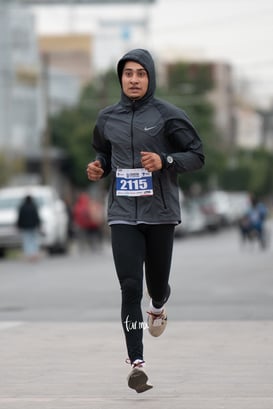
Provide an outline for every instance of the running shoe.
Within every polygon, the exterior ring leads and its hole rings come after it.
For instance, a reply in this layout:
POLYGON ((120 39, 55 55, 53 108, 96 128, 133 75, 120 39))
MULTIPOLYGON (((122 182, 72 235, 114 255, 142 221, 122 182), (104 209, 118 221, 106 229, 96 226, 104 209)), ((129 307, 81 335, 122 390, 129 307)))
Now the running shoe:
POLYGON ((140 360, 136 360, 132 365, 132 369, 128 376, 127 381, 128 379, 128 386, 133 389, 138 393, 141 393, 146 391, 152 388, 153 386, 147 383, 148 379, 148 377, 144 371, 144 366, 145 362, 140 360))
POLYGON ((155 337, 159 337, 164 331, 166 327, 167 323, 167 316, 165 308, 161 313, 157 314, 147 311, 148 315, 148 329, 150 334, 155 337))

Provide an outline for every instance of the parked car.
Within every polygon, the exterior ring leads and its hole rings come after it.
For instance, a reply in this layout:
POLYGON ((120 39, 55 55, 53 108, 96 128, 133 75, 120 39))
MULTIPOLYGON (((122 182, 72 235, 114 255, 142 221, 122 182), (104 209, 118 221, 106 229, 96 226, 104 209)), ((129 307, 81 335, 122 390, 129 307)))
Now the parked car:
POLYGON ((56 190, 50 186, 43 186, 37 185, 35 186, 28 186, 8 187, 0 189, 0 257, 4 257, 7 249, 20 248, 21 242, 20 233, 16 226, 18 211, 19 206, 27 194, 31 195, 37 203, 39 213, 41 220, 41 247, 45 248, 49 254, 60 252, 64 253, 67 251, 68 239, 68 216, 65 204, 61 199, 56 190))
POLYGON ((251 205, 251 202, 249 193, 242 191, 238 191, 240 192, 229 192, 230 210, 233 224, 237 224, 241 219, 246 214, 249 209, 251 205))
POLYGON ((231 224, 230 205, 229 198, 227 192, 218 190, 211 192, 205 194, 199 198, 199 202, 200 208, 206 218, 207 229, 212 230, 217 230, 223 226, 227 226, 231 224))
POLYGON ((206 228, 206 218, 201 210, 198 202, 194 199, 187 199, 183 198, 181 205, 181 216, 182 220, 181 224, 177 225, 175 229, 175 237, 181 237, 190 234, 195 234, 204 232, 206 228))

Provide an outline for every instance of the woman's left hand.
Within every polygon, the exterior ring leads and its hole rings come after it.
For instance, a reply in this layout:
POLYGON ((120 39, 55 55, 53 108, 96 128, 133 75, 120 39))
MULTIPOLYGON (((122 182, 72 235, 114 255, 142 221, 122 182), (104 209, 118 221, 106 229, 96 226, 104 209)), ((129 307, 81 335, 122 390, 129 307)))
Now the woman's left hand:
POLYGON ((142 151, 141 154, 141 163, 144 168, 148 171, 151 172, 156 171, 162 169, 162 161, 160 155, 159 155, 156 153, 152 152, 148 152, 142 151))

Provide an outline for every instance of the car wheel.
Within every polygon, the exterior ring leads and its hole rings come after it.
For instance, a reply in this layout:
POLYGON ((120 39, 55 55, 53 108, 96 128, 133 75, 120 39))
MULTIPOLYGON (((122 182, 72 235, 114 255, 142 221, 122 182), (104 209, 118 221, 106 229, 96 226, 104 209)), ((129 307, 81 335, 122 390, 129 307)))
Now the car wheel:
POLYGON ((68 252, 68 243, 66 240, 65 242, 59 245, 58 248, 58 252, 61 254, 67 254, 68 252))
POLYGON ((0 248, 0 258, 3 258, 1 259, 5 258, 6 254, 6 249, 4 248, 0 248))
POLYGON ((50 246, 46 248, 46 250, 48 254, 49 256, 50 254, 50 256, 55 254, 57 253, 56 248, 55 246, 50 246))
POLYGON ((47 253, 50 255, 63 254, 67 254, 68 250, 68 243, 66 242, 62 243, 59 243, 48 247, 47 249, 47 253))

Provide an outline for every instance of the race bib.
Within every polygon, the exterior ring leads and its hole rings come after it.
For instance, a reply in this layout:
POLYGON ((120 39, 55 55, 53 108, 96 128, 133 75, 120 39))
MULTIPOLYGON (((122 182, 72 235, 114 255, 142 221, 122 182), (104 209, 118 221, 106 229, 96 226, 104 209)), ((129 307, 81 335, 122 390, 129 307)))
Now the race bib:
POLYGON ((152 173, 147 171, 143 168, 138 168, 134 169, 117 169, 116 174, 116 196, 149 196, 153 195, 152 173))

